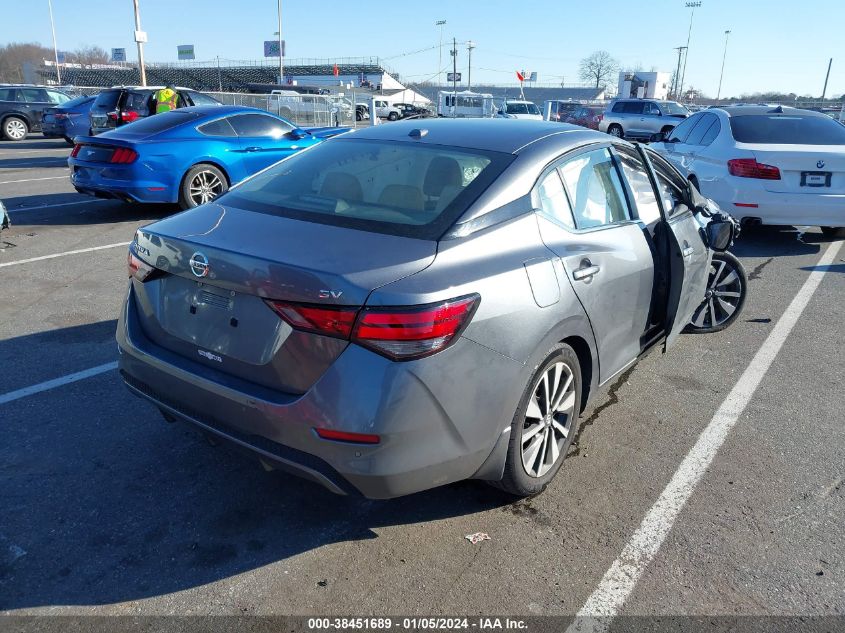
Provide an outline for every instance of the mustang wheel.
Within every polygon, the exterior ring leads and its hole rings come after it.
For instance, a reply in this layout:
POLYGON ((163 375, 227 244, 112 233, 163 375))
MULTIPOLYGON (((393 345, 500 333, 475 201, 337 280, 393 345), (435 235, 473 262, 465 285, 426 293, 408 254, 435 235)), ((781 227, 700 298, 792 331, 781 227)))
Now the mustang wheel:
POLYGON ((686 326, 685 331, 695 333, 709 333, 723 330, 733 323, 743 309, 747 290, 747 278, 744 268, 739 260, 729 252, 713 253, 705 298, 693 314, 691 322, 686 326))
POLYGON ((544 489, 558 471, 575 434, 581 403, 581 373, 578 358, 571 346, 562 343, 555 346, 534 374, 525 391, 512 423, 509 449, 502 481, 492 483, 508 492, 521 496, 537 494, 544 489))
POLYGON ((211 201, 228 190, 228 183, 226 177, 218 168, 208 164, 200 164, 193 167, 189 170, 183 180, 180 190, 179 203, 183 209, 192 208, 211 201))
POLYGON ((28 127, 25 121, 16 117, 8 117, 3 123, 2 130, 4 138, 11 141, 20 141, 26 138, 28 131, 28 127))

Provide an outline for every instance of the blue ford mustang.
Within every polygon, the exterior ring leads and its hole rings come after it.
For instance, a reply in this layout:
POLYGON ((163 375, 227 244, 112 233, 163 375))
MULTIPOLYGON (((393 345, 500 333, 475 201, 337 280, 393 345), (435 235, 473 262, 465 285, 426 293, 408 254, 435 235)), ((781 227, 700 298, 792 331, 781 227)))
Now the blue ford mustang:
POLYGON ((180 109, 146 118, 95 137, 79 136, 69 159, 72 183, 79 193, 144 203, 179 203, 183 209, 208 202, 245 178, 295 153, 348 130, 348 128, 317 128, 302 130, 286 120, 261 110, 237 106, 200 106, 180 109))

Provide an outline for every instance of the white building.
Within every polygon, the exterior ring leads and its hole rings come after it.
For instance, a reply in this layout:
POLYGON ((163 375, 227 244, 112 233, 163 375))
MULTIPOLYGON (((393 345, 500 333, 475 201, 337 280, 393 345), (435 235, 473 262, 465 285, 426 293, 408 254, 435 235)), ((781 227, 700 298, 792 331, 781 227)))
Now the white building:
POLYGON ((671 81, 671 73, 661 72, 624 71, 619 73, 618 90, 617 98, 647 98, 664 100, 668 98, 671 81))

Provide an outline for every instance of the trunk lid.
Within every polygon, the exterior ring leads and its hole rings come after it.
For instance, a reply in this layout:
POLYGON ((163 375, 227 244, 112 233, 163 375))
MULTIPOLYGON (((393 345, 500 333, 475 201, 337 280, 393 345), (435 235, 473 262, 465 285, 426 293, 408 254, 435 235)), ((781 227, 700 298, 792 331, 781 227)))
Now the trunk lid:
POLYGON ((347 340, 292 329, 263 300, 270 299, 309 304, 362 306, 372 290, 422 270, 432 262, 436 253, 436 242, 368 232, 278 217, 214 203, 161 221, 138 231, 135 246, 140 257, 167 273, 148 282, 133 281, 142 328, 155 343, 186 358, 240 378, 289 393, 304 393, 345 349, 347 340))
POLYGON ((777 167, 781 174, 781 180, 763 180, 764 188, 769 192, 800 194, 845 194, 845 151, 842 146, 830 145, 775 145, 737 144, 737 148, 751 151, 757 162, 777 167))

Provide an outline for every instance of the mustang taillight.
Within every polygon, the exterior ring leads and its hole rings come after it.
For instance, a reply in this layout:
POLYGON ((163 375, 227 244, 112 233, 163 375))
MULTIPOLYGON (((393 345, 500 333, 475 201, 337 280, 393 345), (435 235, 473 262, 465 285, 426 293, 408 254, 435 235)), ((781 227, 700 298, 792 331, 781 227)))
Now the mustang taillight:
POLYGON ((739 177, 772 180, 781 180, 781 175, 778 167, 759 163, 753 158, 747 159, 732 159, 727 162, 729 173, 734 176, 739 177))
POLYGON ((128 276, 136 279, 141 282, 149 281, 163 274, 163 271, 148 264, 136 256, 130 248, 127 255, 128 276))
POLYGON ((67 119, 69 115, 66 113, 58 113, 58 112, 53 114, 55 120, 58 121, 66 120, 67 119))
POLYGON ((134 162, 138 158, 138 154, 133 150, 127 148, 119 147, 113 151, 109 161, 110 163, 127 164, 134 162))
POLYGON ((424 357, 438 352, 448 347, 468 323, 479 304, 480 295, 474 294, 432 304, 419 306, 379 307, 314 306, 267 300, 268 305, 293 327, 297 329, 350 340, 393 360, 407 360, 424 357))
POLYGON ((79 153, 82 147, 82 145, 77 143, 71 152, 70 156, 76 158, 79 153))

